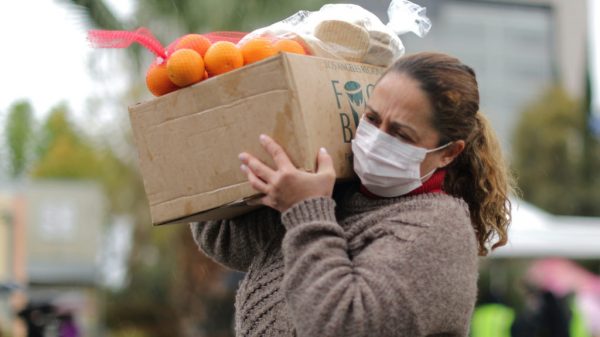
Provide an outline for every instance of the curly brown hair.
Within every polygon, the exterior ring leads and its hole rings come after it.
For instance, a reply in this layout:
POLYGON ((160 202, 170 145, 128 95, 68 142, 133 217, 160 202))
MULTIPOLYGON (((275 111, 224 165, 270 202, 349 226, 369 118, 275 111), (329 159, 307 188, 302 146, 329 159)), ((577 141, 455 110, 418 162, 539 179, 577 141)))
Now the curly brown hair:
POLYGON ((479 110, 479 94, 475 71, 455 58, 444 54, 427 52, 414 54, 400 58, 385 73, 394 72, 407 75, 419 82, 421 88, 426 94, 433 109, 433 125, 440 135, 439 146, 459 139, 465 141, 465 148, 448 166, 443 188, 446 193, 462 198, 468 205, 472 224, 475 230, 479 246, 479 255, 488 255, 490 244, 492 250, 507 243, 507 233, 511 218, 511 204, 508 196, 514 192, 514 180, 503 159, 499 142, 487 119, 479 110))

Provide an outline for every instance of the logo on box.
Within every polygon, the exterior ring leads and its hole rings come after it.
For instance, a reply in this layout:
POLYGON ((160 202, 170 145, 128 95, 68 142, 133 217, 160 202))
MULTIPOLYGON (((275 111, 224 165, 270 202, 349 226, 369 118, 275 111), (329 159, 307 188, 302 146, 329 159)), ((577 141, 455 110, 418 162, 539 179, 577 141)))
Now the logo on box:
POLYGON ((360 117, 364 111, 366 103, 372 92, 375 86, 374 84, 361 85, 361 83, 354 81, 346 81, 343 85, 337 80, 332 80, 331 83, 336 100, 340 118, 341 128, 344 143, 350 143, 353 138, 354 132, 359 123, 360 117), (342 102, 348 102, 344 106, 342 106, 342 102))

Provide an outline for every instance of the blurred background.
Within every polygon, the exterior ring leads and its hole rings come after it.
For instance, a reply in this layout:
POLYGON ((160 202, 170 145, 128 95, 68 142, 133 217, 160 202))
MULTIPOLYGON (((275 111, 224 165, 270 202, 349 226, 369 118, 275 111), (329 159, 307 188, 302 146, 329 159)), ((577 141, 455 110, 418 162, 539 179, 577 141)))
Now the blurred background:
MULTIPOLYGON (((183 34, 217 31, 249 31, 276 22, 301 10, 318 10, 326 1, 230 0, 42 0, 6 2, 0 14, 0 38, 3 48, 0 65, 3 80, 0 98, 0 336, 219 336, 232 336, 233 305, 236 288, 243 275, 217 266, 197 251, 186 225, 152 227, 129 124, 127 106, 152 98, 143 81, 153 55, 139 46, 122 49, 91 49, 85 40, 88 29, 132 30, 146 26, 166 45, 183 34)), ((429 50, 451 53, 476 69, 481 92, 481 109, 489 116, 518 180, 522 195, 513 197, 513 222, 508 245, 481 259, 480 296, 473 318, 472 336, 600 336, 600 27, 600 5, 595 0, 413 0, 426 8, 434 27, 424 39, 409 35, 401 37, 408 53, 429 50)), ((346 1, 363 6, 387 22, 387 1, 346 1)))

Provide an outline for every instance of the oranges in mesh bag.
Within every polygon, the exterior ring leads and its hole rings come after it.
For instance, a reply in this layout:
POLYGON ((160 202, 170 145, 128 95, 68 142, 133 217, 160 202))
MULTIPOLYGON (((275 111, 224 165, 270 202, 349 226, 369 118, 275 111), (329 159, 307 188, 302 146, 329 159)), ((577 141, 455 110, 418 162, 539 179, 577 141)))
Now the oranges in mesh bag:
POLYGON ((216 76, 240 67, 244 66, 244 59, 241 51, 234 43, 226 41, 219 41, 211 45, 208 49, 204 57, 205 66, 209 76, 216 76))
POLYGON ((275 55, 281 52, 307 54, 305 48, 299 43, 292 39, 279 39, 268 36, 262 36, 254 37, 239 45, 244 33, 229 32, 219 32, 204 34, 187 34, 181 37, 164 49, 159 41, 146 29, 140 28, 134 32, 120 31, 95 31, 91 35, 94 44, 100 47, 123 48, 134 42, 138 42, 154 53, 158 58, 151 64, 146 73, 146 86, 153 95, 160 96, 204 80, 259 61, 275 55))
POLYGON ((166 62, 162 61, 160 63, 156 61, 151 64, 146 74, 146 84, 149 91, 155 96, 161 96, 168 93, 180 88, 176 85, 169 79, 166 62))
POLYGON ((157 58, 150 66, 146 73, 146 86, 154 96, 160 96, 209 78, 267 58, 281 52, 307 54, 306 50, 301 43, 293 39, 278 39, 272 36, 260 36, 251 38, 239 45, 246 33, 240 32, 216 32, 204 34, 187 34, 178 39, 166 48, 160 42, 147 28, 142 27, 134 31, 124 31, 92 30, 88 32, 88 40, 95 48, 125 48, 134 43, 139 43, 154 54, 157 58))
POLYGON ((290 39, 280 39, 274 43, 274 47, 279 51, 277 52, 285 52, 299 54, 306 55, 306 52, 304 48, 301 44, 294 40, 290 39))
POLYGON ((169 56, 167 63, 167 68, 169 79, 175 84, 181 87, 184 87, 198 82, 202 80, 204 76, 205 65, 203 60, 199 53, 191 49, 179 49, 169 56))
POLYGON ((306 52, 302 45, 296 41, 291 39, 280 39, 273 41, 266 37, 259 37, 248 40, 240 48, 244 58, 244 64, 247 65, 267 58, 282 52, 301 54, 306 54, 306 52))
POLYGON ((210 40, 204 36, 199 34, 188 34, 183 36, 179 39, 175 45, 175 50, 182 49, 191 49, 197 52, 200 56, 204 57, 208 49, 212 44, 210 40))
POLYGON ((265 38, 258 37, 247 41, 240 47, 244 60, 244 65, 250 64, 261 60, 277 54, 279 50, 277 50, 269 39, 265 38))
POLYGON ((146 82, 149 91, 157 97, 173 91, 196 83, 211 77, 216 76, 275 55, 281 52, 301 54, 306 54, 304 47, 296 41, 291 39, 281 39, 273 41, 265 37, 257 37, 249 40, 240 46, 230 41, 220 41, 213 43, 205 37, 199 34, 187 34, 175 42, 172 54, 167 55, 167 61, 160 63, 154 62, 147 71, 146 82))

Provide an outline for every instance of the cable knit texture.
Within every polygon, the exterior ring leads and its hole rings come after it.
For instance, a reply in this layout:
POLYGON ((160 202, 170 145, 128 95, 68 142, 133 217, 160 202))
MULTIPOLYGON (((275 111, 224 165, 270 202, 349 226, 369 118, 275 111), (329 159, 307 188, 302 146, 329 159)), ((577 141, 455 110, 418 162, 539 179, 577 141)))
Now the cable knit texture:
POLYGON ((440 192, 395 198, 370 199, 358 192, 358 186, 352 185, 337 190, 334 198, 314 198, 300 202, 282 214, 266 208, 234 219, 191 224, 192 234, 202 251, 224 266, 246 272, 236 297, 236 336, 453 336, 467 336, 470 319, 476 298, 477 268, 477 244, 465 202, 440 192))

